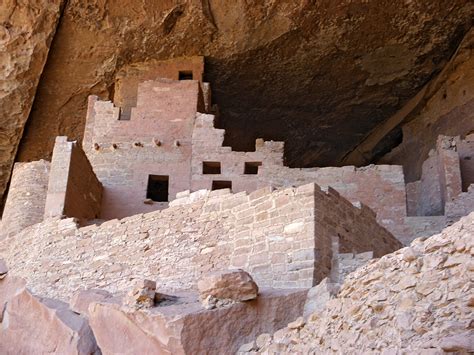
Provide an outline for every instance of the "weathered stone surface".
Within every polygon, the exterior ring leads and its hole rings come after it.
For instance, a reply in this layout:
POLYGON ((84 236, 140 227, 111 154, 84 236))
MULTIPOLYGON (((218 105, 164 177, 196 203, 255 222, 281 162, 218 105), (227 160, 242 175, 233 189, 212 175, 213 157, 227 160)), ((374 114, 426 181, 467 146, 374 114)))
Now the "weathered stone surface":
POLYGON ((8 268, 4 260, 0 258, 0 280, 6 277, 6 275, 8 272, 8 268))
POLYGON ((328 302, 331 298, 335 297, 339 289, 338 285, 332 282, 327 278, 325 278, 317 285, 311 288, 308 292, 307 298, 305 304, 303 314, 304 318, 308 318, 312 314, 324 310, 328 302))
POLYGON ((258 294, 258 287, 249 274, 242 270, 237 270, 233 271, 216 271, 205 275, 198 281, 197 285, 200 293, 200 297, 204 300, 210 296, 220 299, 227 299, 237 301, 247 301, 257 298, 258 294))
POLYGON ((429 238, 417 239, 408 247, 383 257, 378 260, 358 269, 347 277, 337 297, 328 301, 324 310, 312 314, 304 326, 298 328, 294 324, 274 334, 270 344, 260 348, 258 353, 265 353, 277 348, 283 353, 388 353, 392 354, 411 353, 432 353, 455 352, 466 354, 473 351, 474 333, 472 329, 472 284, 473 270, 467 266, 473 261, 472 252, 474 248, 474 212, 452 226, 447 228, 442 233, 429 238))
POLYGON ((8 277, 0 282, 0 307, 3 311, 0 321, 0 353, 5 354, 43 354, 47 353, 64 354, 82 354, 86 355, 98 353, 98 348, 91 330, 86 320, 70 310, 65 303, 50 299, 42 299, 31 294, 24 286, 22 279, 8 277))
MULTIPOLYGON (((439 134, 454 136, 463 136, 472 132, 474 128, 474 72, 474 57, 472 49, 474 45, 474 27, 466 35, 456 54, 436 79, 431 81, 426 89, 422 92, 423 96, 418 105, 404 108, 399 111, 405 122, 402 126, 403 134, 403 141, 394 149, 380 159, 378 163, 403 165, 408 183, 419 179, 422 173, 423 162, 429 157, 429 152, 435 145, 439 134)), ((471 164, 470 162, 461 160, 461 164, 471 164)), ((364 152, 366 157, 371 157, 370 153, 364 152)))
POLYGON ((0 201, 8 181, 19 142, 32 105, 38 83, 48 54, 51 41, 55 32, 63 0, 40 0, 32 2, 19 3, 15 0, 5 0, 0 3, 0 136, 0 201))
POLYGON ((155 302, 156 288, 156 282, 151 280, 145 279, 135 281, 134 287, 130 291, 126 299, 126 304, 131 307, 139 309, 144 308, 149 308, 153 307, 155 302))
POLYGON ((108 300, 112 298, 112 294, 105 290, 95 289, 91 289, 89 290, 82 290, 75 293, 72 297, 70 302, 70 306, 71 310, 75 312, 80 314, 85 317, 88 317, 89 312, 88 311, 89 306, 91 303, 100 302, 108 300))
POLYGON ((204 311, 196 294, 178 294, 178 299, 169 304, 148 309, 136 310, 109 303, 95 303, 90 306, 90 323, 103 354, 212 354, 235 353, 241 345, 248 342, 262 333, 272 333, 298 317, 302 312, 306 291, 264 290, 257 299, 246 302, 239 302, 227 307, 204 311))

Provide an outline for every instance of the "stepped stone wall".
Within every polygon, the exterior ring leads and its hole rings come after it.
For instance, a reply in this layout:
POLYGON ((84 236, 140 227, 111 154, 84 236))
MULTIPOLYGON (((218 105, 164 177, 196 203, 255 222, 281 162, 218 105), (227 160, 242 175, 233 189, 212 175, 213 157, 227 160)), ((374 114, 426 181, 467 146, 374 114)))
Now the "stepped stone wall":
POLYGON ((296 288, 310 287, 329 274, 332 260, 332 238, 339 238, 340 252, 363 252, 373 250, 376 257, 400 248, 400 242, 376 222, 374 213, 364 205, 355 207, 333 190, 324 193, 314 183, 297 188, 290 188, 274 191, 268 188, 249 193, 230 194, 227 190, 217 190, 200 197, 191 194, 176 205, 161 211, 135 215, 121 220, 112 220, 96 225, 79 228, 73 219, 51 219, 27 228, 12 238, 8 238, 0 243, 0 254, 11 267, 11 273, 25 278, 33 292, 46 296, 67 299, 79 288, 102 288, 112 292, 120 292, 128 289, 132 279, 154 278, 163 289, 193 288, 198 278, 207 271, 239 267, 249 272, 261 287, 296 288), (35 246, 31 248, 20 247, 25 244, 35 246))
POLYGON ((16 163, 13 172, 4 212, 2 220, 0 222, 0 238, 18 233, 25 228, 43 220, 45 204, 48 188, 48 183, 50 167, 50 163, 44 160, 27 163, 16 163))

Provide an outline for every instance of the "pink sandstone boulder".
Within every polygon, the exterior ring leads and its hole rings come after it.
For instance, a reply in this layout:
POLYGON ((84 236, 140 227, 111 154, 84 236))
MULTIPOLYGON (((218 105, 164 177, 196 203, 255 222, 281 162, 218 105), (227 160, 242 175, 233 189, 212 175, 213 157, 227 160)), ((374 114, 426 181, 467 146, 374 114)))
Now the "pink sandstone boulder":
POLYGON ((158 303, 154 308, 135 309, 108 302, 92 303, 89 308, 89 321, 103 355, 112 354, 130 355, 141 354, 202 354, 211 355, 234 354, 242 344, 247 343, 261 333, 271 333, 282 328, 302 314, 306 294, 306 290, 280 290, 271 289, 262 291, 258 298, 247 302, 237 302, 225 307, 209 310, 203 309, 197 295, 193 293, 175 292, 175 301, 158 303))
POLYGON ((75 293, 72 297, 70 302, 70 306, 71 310, 85 317, 89 316, 88 309, 90 304, 96 302, 101 302, 112 298, 112 294, 105 290, 95 289, 91 289, 89 290, 81 290, 75 293))
POLYGON ((0 282, 0 305, 3 315, 0 321, 0 354, 85 354, 100 354, 95 339, 86 319, 71 311, 66 304, 60 301, 49 299, 43 299, 33 295, 25 287, 25 282, 21 279, 8 277, 0 282))
POLYGON ((197 284, 201 299, 204 300, 209 297, 213 297, 217 299, 221 299, 237 301, 247 301, 257 298, 258 294, 258 287, 250 275, 244 271, 239 269, 237 270, 212 272, 205 275, 199 280, 197 284))
POLYGON ((8 269, 6 264, 4 260, 2 259, 0 259, 0 280, 6 277, 7 272, 8 274, 8 269))

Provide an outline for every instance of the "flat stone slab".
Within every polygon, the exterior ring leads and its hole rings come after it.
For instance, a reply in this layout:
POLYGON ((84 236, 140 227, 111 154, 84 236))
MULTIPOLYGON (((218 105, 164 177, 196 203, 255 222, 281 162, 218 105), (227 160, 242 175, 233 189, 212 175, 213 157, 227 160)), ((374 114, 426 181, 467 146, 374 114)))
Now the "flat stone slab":
POLYGON ((260 333, 271 333, 285 326, 302 315, 307 290, 285 290, 263 289, 257 299, 210 310, 204 309, 197 293, 179 293, 175 299, 167 299, 153 308, 139 310, 105 301, 93 304, 89 308, 89 320, 99 346, 103 353, 137 354, 142 353, 179 354, 194 354, 201 353, 212 354, 235 353, 241 345, 252 340, 260 333))

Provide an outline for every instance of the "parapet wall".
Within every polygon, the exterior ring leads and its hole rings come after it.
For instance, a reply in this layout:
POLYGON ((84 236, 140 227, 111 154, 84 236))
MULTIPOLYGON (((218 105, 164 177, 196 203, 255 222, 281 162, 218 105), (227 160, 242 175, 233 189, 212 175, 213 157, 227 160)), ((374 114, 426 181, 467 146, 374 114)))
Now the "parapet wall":
POLYGON ((373 250, 376 257, 397 249, 402 245, 389 233, 376 223, 373 212, 365 206, 355 207, 332 190, 325 193, 313 184, 303 186, 273 191, 268 188, 246 193, 231 194, 225 190, 212 191, 199 198, 194 195, 164 210, 132 216, 121 220, 111 220, 98 225, 79 228, 73 219, 48 220, 24 230, 19 234, 0 243, 0 255, 11 267, 12 273, 26 278, 32 291, 45 296, 68 299, 77 288, 102 288, 114 292, 126 291, 132 279, 155 278, 162 289, 193 288, 201 274, 211 270, 238 267, 250 272, 261 287, 291 288, 310 287, 329 273, 333 259, 331 245, 333 238, 340 238, 341 252, 361 252, 373 250), (35 247, 21 248, 25 243, 35 247))
POLYGON ((75 142, 68 142, 66 137, 57 137, 54 147, 44 214, 45 218, 52 217, 60 217, 64 216, 75 217, 82 221, 93 219, 98 217, 101 209, 102 191, 102 185, 97 178, 88 160, 80 146, 75 142))
POLYGON ((0 222, 0 238, 10 235, 14 235, 27 227, 40 222, 43 220, 50 168, 50 163, 44 160, 27 163, 16 163, 13 170, 11 182, 8 194, 2 219, 0 222))

